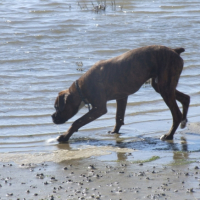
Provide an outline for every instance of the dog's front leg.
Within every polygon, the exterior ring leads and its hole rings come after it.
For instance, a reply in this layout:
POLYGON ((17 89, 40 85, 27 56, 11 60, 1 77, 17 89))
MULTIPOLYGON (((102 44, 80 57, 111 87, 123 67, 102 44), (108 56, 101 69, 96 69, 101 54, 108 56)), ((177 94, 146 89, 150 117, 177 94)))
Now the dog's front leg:
POLYGON ((93 107, 90 111, 80 118, 73 123, 71 127, 67 130, 67 132, 62 135, 60 135, 57 139, 58 142, 62 143, 67 142, 74 132, 77 132, 79 128, 85 125, 98 118, 107 112, 106 104, 103 106, 99 106, 97 107, 93 106, 93 107))
POLYGON ((125 97, 125 98, 117 100, 115 101, 117 101, 117 105, 116 118, 116 124, 114 128, 111 133, 119 133, 120 128, 123 124, 124 126, 124 117, 126 108, 127 102, 128 97, 125 97))

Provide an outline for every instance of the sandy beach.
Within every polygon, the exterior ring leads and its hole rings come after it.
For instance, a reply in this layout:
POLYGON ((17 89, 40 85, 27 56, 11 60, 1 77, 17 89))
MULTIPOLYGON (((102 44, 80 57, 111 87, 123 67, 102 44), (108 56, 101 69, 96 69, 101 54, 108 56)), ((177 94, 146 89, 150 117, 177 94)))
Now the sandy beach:
MULTIPOLYGON (((176 199, 184 200, 188 199, 195 200, 200 199, 200 158, 199 151, 186 151, 188 150, 170 152, 156 151, 146 152, 147 155, 141 156, 145 151, 124 148, 108 147, 97 147, 87 146, 89 148, 73 150, 72 151, 63 149, 50 153, 25 154, 9 153, 2 153, 0 159, 0 199, 87 199, 176 199), (113 159, 114 155, 117 154, 117 159, 113 159)), ((191 141, 191 135, 195 135, 199 138, 200 130, 200 123, 191 123, 186 130, 177 133, 176 136, 187 138, 180 140, 182 144, 186 143, 187 139, 191 141)), ((186 144, 188 145, 194 145, 195 141, 186 144)))

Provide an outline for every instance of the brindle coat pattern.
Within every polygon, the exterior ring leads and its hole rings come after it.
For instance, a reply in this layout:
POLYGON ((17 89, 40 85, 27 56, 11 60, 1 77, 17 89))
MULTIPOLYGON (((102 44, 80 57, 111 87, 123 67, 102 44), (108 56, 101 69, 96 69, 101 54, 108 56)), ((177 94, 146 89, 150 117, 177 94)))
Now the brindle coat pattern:
MULTIPOLYGON (((167 47, 154 45, 140 48, 129 51, 119 56, 106 60, 100 61, 95 64, 84 74, 78 79, 78 84, 83 95, 92 106, 91 110, 73 123, 66 133, 58 137, 58 142, 64 142, 68 141, 72 134, 77 131, 81 127, 98 118, 107 112, 106 103, 110 100, 116 99, 117 104, 116 119, 116 124, 112 132, 117 134, 124 123, 124 118, 128 95, 135 93, 147 80, 151 78, 151 83, 156 92, 160 93, 163 99, 170 110, 173 118, 172 127, 168 133, 160 138, 163 140, 171 140, 176 130, 181 122, 181 128, 186 127, 188 109, 190 101, 190 97, 176 89, 181 72, 183 68, 183 61, 179 54, 185 50, 182 48, 172 49, 167 47), (177 99, 182 104, 183 112, 181 113, 176 102, 177 99)), ((77 113, 82 100, 78 92, 74 82, 67 90, 60 92, 55 102, 55 107, 56 111, 52 116, 53 122, 56 124, 63 124, 77 113)))

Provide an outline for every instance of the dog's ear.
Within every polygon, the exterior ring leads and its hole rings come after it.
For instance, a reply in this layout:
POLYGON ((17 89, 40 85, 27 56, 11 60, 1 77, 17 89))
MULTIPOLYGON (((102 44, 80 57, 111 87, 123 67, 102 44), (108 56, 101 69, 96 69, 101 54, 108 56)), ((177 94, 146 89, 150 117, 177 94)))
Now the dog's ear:
POLYGON ((59 111, 63 111, 65 107, 66 103, 66 101, 68 94, 64 94, 60 96, 59 97, 58 103, 59 105, 58 104, 59 111))
POLYGON ((60 92, 58 98, 58 102, 57 100, 58 104, 58 106, 57 104, 59 111, 63 111, 65 107, 67 99, 70 94, 69 93, 65 91, 66 92, 60 92))

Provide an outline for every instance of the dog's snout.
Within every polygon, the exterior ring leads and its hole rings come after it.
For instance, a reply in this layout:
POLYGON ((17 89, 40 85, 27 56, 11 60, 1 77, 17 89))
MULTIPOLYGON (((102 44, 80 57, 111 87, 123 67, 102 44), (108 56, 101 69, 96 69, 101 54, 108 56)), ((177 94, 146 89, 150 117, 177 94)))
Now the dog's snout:
POLYGON ((52 120, 55 120, 57 116, 57 113, 56 112, 51 115, 52 120))

